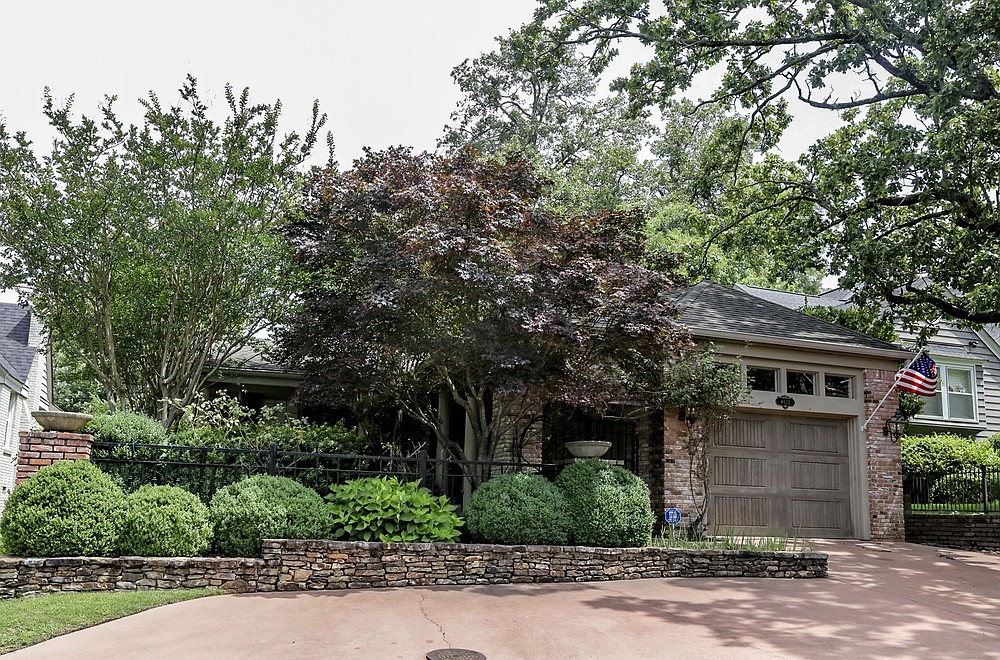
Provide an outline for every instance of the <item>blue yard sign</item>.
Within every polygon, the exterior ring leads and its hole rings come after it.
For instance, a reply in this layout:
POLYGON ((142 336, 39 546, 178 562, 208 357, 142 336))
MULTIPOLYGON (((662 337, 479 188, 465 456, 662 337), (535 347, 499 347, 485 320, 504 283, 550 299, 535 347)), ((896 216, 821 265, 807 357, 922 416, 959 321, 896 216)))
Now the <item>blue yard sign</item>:
POLYGON ((678 509, 674 508, 668 508, 665 513, 665 519, 667 523, 673 527, 678 524, 681 520, 681 513, 678 509))

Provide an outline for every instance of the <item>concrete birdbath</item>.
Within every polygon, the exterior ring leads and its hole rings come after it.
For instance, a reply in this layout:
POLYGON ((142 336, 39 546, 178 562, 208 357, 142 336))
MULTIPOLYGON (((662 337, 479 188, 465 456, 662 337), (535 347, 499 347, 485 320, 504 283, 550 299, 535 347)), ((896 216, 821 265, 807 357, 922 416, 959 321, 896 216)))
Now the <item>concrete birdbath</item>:
POLYGON ((31 413, 32 417, 40 424, 45 431, 69 432, 77 432, 87 424, 93 417, 87 414, 58 411, 36 411, 31 413))

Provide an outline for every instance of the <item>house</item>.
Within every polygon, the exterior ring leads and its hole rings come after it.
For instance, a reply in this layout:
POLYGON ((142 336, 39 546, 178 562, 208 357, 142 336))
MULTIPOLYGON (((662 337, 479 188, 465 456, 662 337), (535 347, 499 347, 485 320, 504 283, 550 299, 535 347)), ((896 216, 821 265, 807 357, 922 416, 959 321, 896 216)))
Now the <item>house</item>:
POLYGON ((49 353, 44 344, 41 324, 28 310, 14 303, 0 303, 0 510, 13 489, 16 473, 17 454, 19 445, 18 433, 36 427, 30 414, 33 410, 49 410, 52 399, 51 392, 51 377, 49 353))
MULTIPOLYGON (((934 397, 925 399, 923 411, 912 419, 908 426, 908 433, 915 434, 946 433, 971 436, 985 439, 1000 431, 1000 328, 990 324, 981 329, 967 328, 942 320, 937 323, 937 332, 929 338, 926 350, 938 367, 938 391, 934 397)), ((738 284, 737 289, 791 309, 798 309, 805 306, 846 307, 851 306, 851 291, 837 288, 817 295, 806 295, 738 284)), ((895 330, 904 346, 915 346, 917 337, 913 332, 898 325, 895 330)))
MULTIPOLYGON (((896 370, 914 354, 897 346, 815 318, 735 288, 704 282, 679 292, 674 300, 683 321, 697 341, 711 343, 720 360, 737 367, 749 393, 728 424, 715 436, 710 461, 708 526, 719 532, 734 530, 762 535, 781 533, 812 537, 899 539, 903 538, 903 503, 899 448, 885 431, 885 421, 895 413, 899 399, 892 395, 876 413, 878 402, 891 390, 896 370)), ((651 488, 653 508, 660 517, 667 508, 679 508, 688 523, 694 519, 702 495, 700 483, 693 483, 686 441, 691 431, 672 409, 653 416, 636 417, 623 407, 613 417, 596 420, 571 415, 556 419, 547 410, 539 431, 508 457, 550 464, 568 460, 562 446, 566 440, 593 439, 610 440, 612 447, 604 457, 634 470, 651 488)), ((293 377, 276 365, 258 369, 248 360, 237 375, 246 383, 277 385, 293 377)), ((457 443, 468 439, 460 410, 450 425, 457 443)))

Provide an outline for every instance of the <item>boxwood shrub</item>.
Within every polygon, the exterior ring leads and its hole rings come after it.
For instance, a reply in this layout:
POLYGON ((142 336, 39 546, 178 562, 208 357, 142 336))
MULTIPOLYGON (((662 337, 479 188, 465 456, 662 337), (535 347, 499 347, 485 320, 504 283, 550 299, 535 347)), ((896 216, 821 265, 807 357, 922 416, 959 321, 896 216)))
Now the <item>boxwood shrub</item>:
POLYGON ((946 434, 931 434, 933 435, 903 437, 901 444, 901 456, 903 475, 915 475, 932 476, 977 468, 1000 469, 1000 457, 991 441, 982 441, 975 438, 946 434))
POLYGON ((211 518, 215 529, 215 547, 224 556, 259 556, 263 538, 315 539, 327 538, 330 528, 330 516, 322 498, 314 491, 286 477, 256 475, 227 486, 216 492, 210 503, 211 518))
POLYGON ((655 517, 651 509, 649 489, 639 477, 620 467, 592 459, 578 462, 566 467, 557 478, 556 483, 567 499, 570 519, 569 537, 571 543, 590 546, 611 547, 640 547, 650 544, 655 517))
POLYGON ((151 417, 131 412, 122 411, 113 413, 97 415, 83 428, 81 432, 93 435, 96 441, 132 444, 166 444, 166 433, 161 423, 151 417))
POLYGON ((505 544, 540 544, 561 545, 567 543, 570 522, 568 505, 565 497, 555 485, 539 475, 523 474, 508 474, 495 477, 480 486, 475 492, 465 512, 467 531, 472 540, 479 542, 505 544))
POLYGON ((212 527, 209 510, 198 497, 179 487, 158 485, 144 485, 126 498, 124 518, 119 540, 119 551, 124 555, 151 556, 199 556, 208 551, 212 538, 212 527))
POLYGON ((395 478, 373 477, 354 480, 332 487, 327 499, 332 516, 332 538, 351 541, 418 542, 449 542, 457 540, 463 520, 456 514, 457 508, 441 496, 435 496, 427 489, 420 486, 418 482, 404 483, 395 478))
POLYGON ((57 556, 108 556, 115 550, 124 511, 125 499, 122 489, 107 475, 88 461, 61 461, 45 467, 15 488, 7 502, 0 520, 0 530, 6 551, 14 555, 46 557, 57 556))

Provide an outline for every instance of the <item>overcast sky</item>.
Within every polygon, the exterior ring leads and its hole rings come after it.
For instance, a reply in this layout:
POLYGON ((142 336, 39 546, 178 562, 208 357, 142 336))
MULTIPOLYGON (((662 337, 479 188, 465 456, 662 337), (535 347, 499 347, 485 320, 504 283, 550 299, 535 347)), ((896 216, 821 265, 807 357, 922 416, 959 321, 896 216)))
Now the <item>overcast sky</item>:
MULTIPOLYGON (((58 101, 75 94, 75 111, 93 115, 104 95, 117 95, 119 116, 137 124, 141 116, 136 100, 154 90, 165 104, 179 101, 177 90, 189 72, 198 78, 203 99, 221 107, 223 86, 250 87, 253 99, 270 102, 280 98, 284 107, 282 124, 286 130, 305 128, 314 98, 329 116, 326 128, 333 133, 341 166, 348 166, 365 145, 380 148, 400 144, 432 150, 460 96, 449 71, 464 59, 494 49, 494 38, 531 19, 536 0, 374 0, 366 2, 339 0, 241 0, 179 0, 156 4, 118 0, 6 2, 0 52, 0 117, 11 131, 25 130, 43 153, 52 135, 41 112, 44 87, 49 87, 58 101)), ((786 156, 795 157, 817 126, 802 121, 786 142, 786 156)), ((322 147, 316 163, 326 160, 322 147)))

